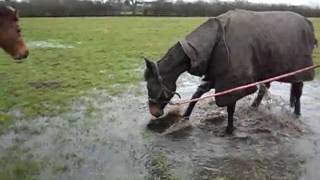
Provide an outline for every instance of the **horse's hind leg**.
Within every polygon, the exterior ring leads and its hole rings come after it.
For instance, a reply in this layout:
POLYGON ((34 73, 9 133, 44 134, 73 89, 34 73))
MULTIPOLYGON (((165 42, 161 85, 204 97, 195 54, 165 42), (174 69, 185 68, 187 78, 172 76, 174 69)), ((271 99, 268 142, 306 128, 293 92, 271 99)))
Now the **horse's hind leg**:
MULTIPOLYGON (((197 90, 193 95, 191 99, 194 99, 199 98, 205 93, 209 91, 213 88, 213 83, 211 82, 205 82, 199 86, 197 90)), ((191 102, 188 107, 183 116, 183 117, 188 118, 191 114, 197 102, 196 100, 195 102, 191 102)))
POLYGON ((235 110, 236 102, 232 104, 227 106, 228 118, 228 124, 226 129, 226 133, 228 134, 232 134, 232 133, 234 129, 233 121, 234 119, 234 114, 235 110))
POLYGON ((292 83, 291 87, 290 102, 290 103, 293 108, 294 105, 294 113, 299 116, 300 114, 301 116, 301 107, 300 98, 302 94, 303 88, 303 82, 300 82, 296 83, 292 83))
POLYGON ((292 109, 295 105, 296 100, 294 91, 293 84, 291 85, 290 94, 290 107, 292 107, 292 109))
POLYGON ((251 106, 256 108, 257 107, 260 105, 263 98, 266 92, 270 87, 270 83, 268 83, 260 85, 259 89, 258 94, 251 106))

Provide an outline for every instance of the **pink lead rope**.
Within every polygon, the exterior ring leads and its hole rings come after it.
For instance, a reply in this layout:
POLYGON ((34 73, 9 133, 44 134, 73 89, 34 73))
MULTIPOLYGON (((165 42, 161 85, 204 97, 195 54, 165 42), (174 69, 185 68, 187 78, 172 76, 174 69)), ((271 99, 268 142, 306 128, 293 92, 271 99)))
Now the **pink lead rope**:
POLYGON ((319 68, 320 66, 320 65, 314 65, 312 66, 311 66, 304 68, 288 73, 278 76, 264 80, 256 82, 238 87, 227 90, 210 95, 190 100, 185 100, 169 103, 172 105, 180 105, 189 103, 203 100, 209 98, 223 95, 240 90, 245 89, 262 84, 274 81, 288 77, 300 73, 313 69, 319 68))

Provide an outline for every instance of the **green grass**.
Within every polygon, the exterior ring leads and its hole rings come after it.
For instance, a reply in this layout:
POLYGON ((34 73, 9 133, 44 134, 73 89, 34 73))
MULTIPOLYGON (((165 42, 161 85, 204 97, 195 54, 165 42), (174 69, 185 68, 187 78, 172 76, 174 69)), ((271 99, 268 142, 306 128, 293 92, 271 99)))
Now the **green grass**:
POLYGON ((23 33, 27 42, 38 41, 53 41, 66 45, 70 45, 76 47, 67 49, 49 48, 42 49, 36 48, 30 48, 30 56, 23 64, 16 64, 5 54, 1 52, 0 59, 0 112, 0 120, 5 119, 9 119, 6 114, 3 118, 1 116, 11 109, 21 109, 27 117, 33 117, 36 115, 50 115, 55 114, 66 109, 69 101, 70 97, 78 96, 93 88, 106 89, 111 93, 118 93, 124 90, 112 88, 113 84, 132 84, 142 80, 142 73, 144 66, 143 56, 147 56, 154 59, 160 57, 174 43, 183 37, 195 27, 203 22, 206 18, 129 18, 114 17, 110 18, 26 18, 22 20, 23 33), (54 86, 49 85, 54 82, 54 86))
MULTIPOLYGON (((312 21, 314 26, 316 35, 319 43, 319 47, 320 45, 320 18, 311 18, 310 20, 312 21)), ((315 63, 316 64, 320 65, 320 50, 318 46, 314 51, 314 55, 313 56, 315 63)), ((320 69, 317 69, 317 74, 319 78, 320 75, 320 69)))
MULTIPOLYGON (((128 84, 136 83, 142 80, 142 72, 144 65, 142 56, 147 56, 153 59, 158 59, 172 45, 191 31, 200 24, 206 20, 206 18, 163 18, 119 17, 112 17, 110 18, 25 18, 21 21, 23 29, 23 33, 27 42, 40 41, 52 41, 76 47, 67 49, 55 48, 31 48, 28 60, 21 64, 15 64, 5 53, 0 53, 0 123, 11 119, 7 112, 13 109, 20 109, 26 117, 33 117, 37 115, 53 115, 68 109, 67 105, 71 97, 80 96, 88 90, 94 88, 105 89, 112 93, 119 93, 124 90, 111 87, 115 84, 128 84)), ((311 19, 315 24, 318 38, 320 39, 320 19, 311 19)), ((320 53, 318 49, 314 55, 316 63, 320 65, 320 53)))

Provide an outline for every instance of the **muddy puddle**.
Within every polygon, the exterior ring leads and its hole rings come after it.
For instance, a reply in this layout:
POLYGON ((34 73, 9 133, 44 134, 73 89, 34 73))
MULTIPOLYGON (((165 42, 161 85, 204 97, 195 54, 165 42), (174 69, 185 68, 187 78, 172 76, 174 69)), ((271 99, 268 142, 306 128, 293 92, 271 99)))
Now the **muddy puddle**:
MULTIPOLYGON (((10 126, 9 132, 0 136, 0 160, 3 171, 12 172, 14 167, 18 164, 25 164, 29 167, 36 166, 38 170, 30 174, 35 178, 44 179, 72 179, 76 180, 99 179, 226 179, 287 179, 316 180, 320 175, 319 169, 320 165, 320 101, 319 80, 305 84, 304 93, 302 100, 302 117, 296 118, 289 107, 289 86, 285 84, 274 83, 268 95, 258 110, 250 108, 253 96, 241 100, 238 104, 235 115, 235 123, 236 129, 234 135, 225 135, 226 117, 225 109, 215 107, 213 100, 208 100, 197 106, 190 120, 190 126, 165 135, 148 130, 146 126, 151 118, 147 110, 144 84, 126 87, 128 91, 116 97, 111 96, 106 92, 93 90, 86 96, 74 100, 72 104, 72 110, 57 117, 40 117, 31 121, 27 121, 18 116, 14 124, 10 126)), ((184 98, 190 97, 200 80, 186 75, 178 81, 180 85, 179 91, 184 98)), ((115 88, 125 88, 119 85, 115 88)), ((7 173, 8 177, 13 176, 7 173)))

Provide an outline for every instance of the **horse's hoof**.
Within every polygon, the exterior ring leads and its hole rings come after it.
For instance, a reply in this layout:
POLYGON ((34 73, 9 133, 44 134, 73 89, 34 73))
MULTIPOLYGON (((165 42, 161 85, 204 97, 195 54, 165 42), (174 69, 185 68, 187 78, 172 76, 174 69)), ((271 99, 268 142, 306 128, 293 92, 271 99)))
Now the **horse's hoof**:
POLYGON ((190 119, 190 116, 183 116, 183 120, 187 121, 188 120, 190 119))
POLYGON ((257 102, 253 102, 251 105, 252 108, 258 108, 259 106, 259 104, 257 102))
POLYGON ((302 115, 301 114, 300 112, 294 112, 294 113, 297 119, 298 118, 302 115))
POLYGON ((229 125, 226 129, 226 134, 230 135, 234 133, 233 132, 235 128, 233 127, 229 127, 229 125))

